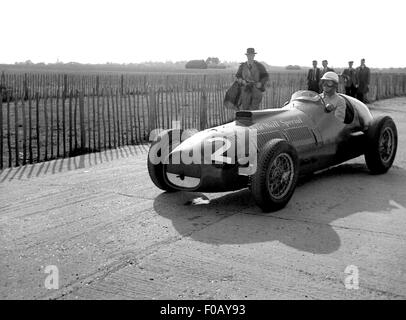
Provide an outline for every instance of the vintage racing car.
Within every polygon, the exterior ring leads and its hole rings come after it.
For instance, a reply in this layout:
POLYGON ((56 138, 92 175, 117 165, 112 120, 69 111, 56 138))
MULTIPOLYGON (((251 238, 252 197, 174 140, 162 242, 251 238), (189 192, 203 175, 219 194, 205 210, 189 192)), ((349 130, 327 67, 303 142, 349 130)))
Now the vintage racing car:
POLYGON ((179 190, 209 192, 231 191, 249 187, 258 205, 266 212, 281 209, 288 203, 295 189, 298 177, 336 165, 361 155, 365 155, 366 165, 372 174, 381 174, 387 172, 393 163, 397 148, 397 130, 393 119, 388 116, 373 117, 367 106, 355 98, 340 94, 346 100, 346 111, 344 123, 337 118, 333 112, 328 112, 320 95, 311 91, 298 91, 293 94, 290 100, 282 108, 251 111, 237 111, 235 121, 195 133, 176 129, 165 130, 156 135, 149 151, 148 160, 148 169, 150 177, 156 186, 167 191, 179 190))

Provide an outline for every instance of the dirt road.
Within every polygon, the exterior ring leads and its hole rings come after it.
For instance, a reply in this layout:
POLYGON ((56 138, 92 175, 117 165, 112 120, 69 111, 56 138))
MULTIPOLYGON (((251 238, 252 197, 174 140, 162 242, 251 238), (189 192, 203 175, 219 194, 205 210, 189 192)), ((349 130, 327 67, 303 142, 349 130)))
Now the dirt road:
POLYGON ((163 193, 151 183, 146 168, 147 147, 133 147, 5 170, 0 173, 0 299, 285 299, 406 299, 406 97, 372 103, 371 109, 374 114, 388 113, 395 119, 399 133, 399 147, 394 166, 387 174, 379 176, 369 175, 362 157, 318 174, 300 183, 287 207, 276 213, 264 214, 255 205, 248 190, 222 194, 163 193), (208 197, 202 204, 191 205, 191 199, 208 197))

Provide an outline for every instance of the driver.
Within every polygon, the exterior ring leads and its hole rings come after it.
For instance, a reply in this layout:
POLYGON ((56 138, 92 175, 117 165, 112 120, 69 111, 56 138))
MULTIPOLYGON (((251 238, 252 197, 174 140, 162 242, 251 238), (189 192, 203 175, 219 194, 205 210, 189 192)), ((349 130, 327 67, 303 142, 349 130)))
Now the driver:
POLYGON ((327 111, 329 112, 334 111, 335 116, 343 123, 345 119, 346 107, 346 103, 343 97, 337 94, 339 79, 338 75, 332 71, 327 71, 321 79, 321 86, 323 91, 320 95, 325 102, 327 111))

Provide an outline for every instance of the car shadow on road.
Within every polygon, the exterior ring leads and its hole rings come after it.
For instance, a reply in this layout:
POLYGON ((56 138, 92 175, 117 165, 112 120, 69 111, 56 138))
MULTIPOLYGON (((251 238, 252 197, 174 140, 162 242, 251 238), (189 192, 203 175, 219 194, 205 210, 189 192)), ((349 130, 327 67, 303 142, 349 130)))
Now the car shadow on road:
POLYGON ((406 173, 404 169, 394 167, 385 175, 370 175, 365 165, 353 163, 341 165, 299 180, 295 193, 285 209, 271 213, 263 213, 256 205, 248 189, 219 195, 186 192, 168 193, 162 193, 154 199, 154 209, 160 215, 172 221, 174 227, 182 236, 191 238, 196 241, 218 245, 227 244, 244 244, 277 241, 299 250, 319 254, 329 254, 339 249, 341 245, 340 237, 336 230, 343 229, 347 232, 353 230, 359 233, 360 229, 358 218, 358 225, 352 226, 350 221, 344 226, 336 222, 357 213, 391 214, 392 210, 406 207, 404 184, 406 173))

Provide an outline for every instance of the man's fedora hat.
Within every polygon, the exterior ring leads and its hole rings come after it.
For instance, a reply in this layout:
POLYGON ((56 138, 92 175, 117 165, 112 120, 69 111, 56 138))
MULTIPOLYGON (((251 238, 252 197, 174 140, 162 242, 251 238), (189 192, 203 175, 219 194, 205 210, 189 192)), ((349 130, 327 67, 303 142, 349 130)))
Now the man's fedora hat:
POLYGON ((256 53, 254 48, 247 48, 247 50, 246 55, 251 54, 258 54, 256 53))

